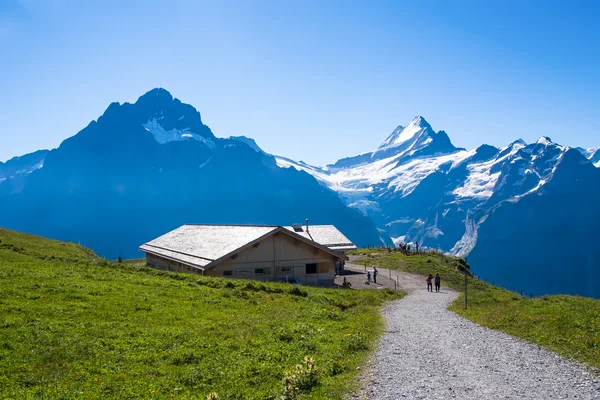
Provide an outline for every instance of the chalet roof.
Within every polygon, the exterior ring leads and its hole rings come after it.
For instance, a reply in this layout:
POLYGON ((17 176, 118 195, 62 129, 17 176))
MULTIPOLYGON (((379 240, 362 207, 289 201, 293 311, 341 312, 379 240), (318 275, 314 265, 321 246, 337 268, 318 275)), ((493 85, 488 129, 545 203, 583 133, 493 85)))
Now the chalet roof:
POLYGON ((289 235, 335 255, 334 250, 313 240, 308 236, 297 233, 291 227, 287 228, 276 226, 248 225, 195 225, 189 224, 180 227, 140 246, 140 250, 145 252, 191 265, 201 269, 209 268, 221 260, 279 231, 289 235))
POLYGON ((310 225, 307 232, 306 226, 298 224, 299 225, 286 226, 285 228, 294 232, 299 235, 316 242, 331 249, 331 250, 338 251, 352 250, 357 248, 348 238, 333 225, 310 225))
POLYGON ((200 267, 204 267, 212 262, 277 229, 277 226, 213 225, 184 225, 141 246, 140 250, 191 263, 200 267))

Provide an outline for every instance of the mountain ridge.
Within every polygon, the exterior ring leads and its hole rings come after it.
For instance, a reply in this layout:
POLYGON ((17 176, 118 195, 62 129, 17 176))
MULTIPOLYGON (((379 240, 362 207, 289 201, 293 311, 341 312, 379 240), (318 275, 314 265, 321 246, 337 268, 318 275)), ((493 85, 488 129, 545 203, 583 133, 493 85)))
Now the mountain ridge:
MULTIPOLYGON (((600 153, 594 149, 575 149, 555 143, 549 137, 541 136, 535 143, 527 143, 521 138, 500 149, 485 143, 473 150, 466 150, 449 145, 431 149, 432 141, 427 141, 436 131, 419 115, 406 127, 401 125, 392 132, 378 148, 387 151, 382 154, 375 151, 341 159, 325 168, 312 166, 277 157, 280 167, 293 168, 310 173, 325 186, 337 191, 350 207, 356 208, 374 220, 379 229, 387 233, 396 244, 403 242, 418 242, 422 245, 469 258, 471 264, 482 270, 482 274, 505 279, 508 285, 512 279, 497 274, 502 270, 502 265, 480 255, 487 253, 493 254, 500 245, 493 241, 488 245, 489 239, 498 233, 492 229, 484 228, 485 238, 481 240, 481 228, 492 225, 490 215, 532 196, 543 199, 537 208, 548 210, 547 216, 556 226, 546 232, 537 232, 538 236, 547 238, 541 243, 552 243, 551 232, 555 228, 575 235, 581 232, 582 221, 572 224, 553 219, 552 214, 555 210, 546 202, 560 203, 555 197, 562 191, 566 194, 575 187, 584 198, 595 198, 594 185, 582 186, 572 183, 581 175, 590 175, 588 179, 600 187, 600 162, 593 164, 600 153), (557 171, 569 178, 554 179, 557 171)), ((571 281, 563 290, 572 293, 600 297, 600 291, 571 281)), ((496 222, 498 232, 507 232, 502 240, 510 242, 512 237, 518 237, 518 221, 512 221, 512 225, 500 227, 496 222)), ((589 250, 583 250, 593 260, 593 265, 588 265, 589 273, 600 263, 600 256, 589 250)), ((547 287, 557 288, 546 281, 533 289, 535 294, 544 294, 547 287)), ((550 246, 539 250, 530 249, 531 254, 554 251, 550 246)), ((560 282, 559 266, 553 266, 553 277, 560 282)), ((540 226, 555 226, 545 221, 533 221, 540 226)), ((541 264, 527 267, 541 273, 541 264)), ((521 206, 515 206, 519 213, 526 212, 521 206)), ((594 210, 582 210, 594 216, 594 210)), ((532 263, 531 258, 520 255, 532 263)), ((591 236, 600 239, 600 234, 591 236)))
POLYGON ((139 245, 184 223, 253 223, 285 225, 308 218, 315 224, 334 224, 359 245, 371 245, 386 242, 369 219, 344 204, 336 193, 324 188, 310 175, 299 171, 279 168, 274 157, 261 151, 253 140, 246 138, 217 138, 203 122, 197 110, 173 97, 163 89, 155 89, 143 95, 134 103, 111 103, 102 115, 45 155, 42 167, 22 176, 5 179, 0 185, 0 199, 5 206, 0 210, 0 226, 57 239, 83 243, 106 257, 136 257, 139 245))
MULTIPOLYGON (((481 274, 510 282, 550 271, 549 278, 531 289, 538 295, 557 290, 550 277, 561 283, 562 267, 543 255, 555 252, 553 233, 563 241, 562 245, 580 250, 578 273, 594 274, 600 262, 600 255, 593 250, 593 240, 600 239, 583 216, 588 216, 593 226, 600 221, 594 206, 600 185, 600 150, 563 147, 544 135, 532 144, 519 139, 501 148, 485 144, 471 150, 454 146, 445 130, 435 131, 422 115, 414 118, 408 125, 395 128, 376 149, 321 167, 264 152, 254 140, 244 136, 216 137, 193 106, 183 103, 160 87, 140 96, 135 103, 111 103, 102 115, 72 137, 65 139, 57 149, 32 153, 0 164, 0 198, 6 206, 0 211, 0 225, 45 236, 84 243, 105 256, 128 255, 127 250, 181 224, 191 222, 288 224, 309 217, 312 223, 333 223, 359 245, 413 243, 466 257, 481 274), (509 250, 527 262, 508 275, 501 275, 509 258, 490 259, 487 255, 509 250), (576 241, 586 242, 591 240, 585 249, 579 247, 576 241), (579 201, 583 206, 571 209, 579 201)), ((599 297, 600 291, 569 277, 561 288, 564 292, 599 297)), ((563 263, 567 258, 553 257, 563 263)))

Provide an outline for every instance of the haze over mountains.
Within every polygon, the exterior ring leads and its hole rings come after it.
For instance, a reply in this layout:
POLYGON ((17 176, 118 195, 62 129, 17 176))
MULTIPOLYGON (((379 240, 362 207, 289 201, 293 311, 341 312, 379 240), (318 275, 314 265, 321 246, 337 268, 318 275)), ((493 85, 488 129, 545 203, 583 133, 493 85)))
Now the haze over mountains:
POLYGON ((0 164, 0 226, 82 243, 107 257, 134 256, 138 245, 183 223, 242 223, 289 224, 309 218, 314 223, 333 223, 359 245, 418 241, 422 245, 466 256, 478 275, 527 293, 573 293, 600 298, 600 291, 592 281, 600 266, 599 232, 600 212, 600 151, 563 147, 544 136, 530 145, 519 139, 502 149, 484 144, 475 150, 456 148, 445 131, 435 131, 423 117, 417 117, 405 127, 399 125, 377 149, 320 167, 264 153, 253 140, 245 137, 216 138, 193 107, 180 102, 163 89, 153 89, 133 104, 111 104, 102 116, 54 150, 33 153, 0 164))

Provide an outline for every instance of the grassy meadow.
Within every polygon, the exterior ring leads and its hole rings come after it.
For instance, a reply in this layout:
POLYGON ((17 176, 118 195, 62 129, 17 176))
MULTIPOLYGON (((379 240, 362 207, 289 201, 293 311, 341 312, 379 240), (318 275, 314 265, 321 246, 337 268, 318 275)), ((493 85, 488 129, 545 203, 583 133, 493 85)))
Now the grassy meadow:
POLYGON ((366 255, 361 264, 377 265, 383 268, 396 269, 423 275, 439 273, 442 280, 442 286, 449 286, 461 293, 458 299, 450 305, 449 309, 484 326, 502 331, 548 348, 566 357, 577 360, 595 368, 600 368, 600 300, 581 297, 564 295, 546 296, 530 299, 473 278, 468 270, 468 309, 464 310, 464 261, 460 258, 432 253, 419 254, 407 256, 397 251, 388 252, 387 249, 359 249, 352 253, 366 255))
POLYGON ((312 288, 293 285, 213 278, 154 270, 135 263, 111 263, 76 245, 0 229, 0 398, 98 399, 103 398, 281 399, 308 398, 322 399, 341 398, 357 386, 357 370, 375 346, 383 330, 379 307, 383 302, 401 297, 400 293, 389 291, 360 291, 312 288))

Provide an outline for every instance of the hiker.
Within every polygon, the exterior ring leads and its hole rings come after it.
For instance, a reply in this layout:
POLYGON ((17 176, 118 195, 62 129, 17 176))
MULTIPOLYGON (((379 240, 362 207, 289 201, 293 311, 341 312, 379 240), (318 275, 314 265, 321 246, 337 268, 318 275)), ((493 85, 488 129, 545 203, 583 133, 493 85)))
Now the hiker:
POLYGON ((367 276, 367 280, 366 284, 370 284, 371 280, 371 273, 372 272, 368 271, 367 276))
POLYGON ((426 277, 427 287, 428 292, 433 292, 432 282, 433 278, 432 274, 429 274, 427 278, 426 277))
POLYGON ((416 240, 415 244, 416 248, 416 253, 419 253, 419 244, 416 240))
POLYGON ((435 291, 438 292, 440 291, 440 285, 441 279, 439 275, 439 273, 436 273, 434 281, 435 283, 435 291))
POLYGON ((377 278, 378 271, 376 267, 374 267, 373 274, 373 278, 375 285, 377 282, 376 280, 377 278))
POLYGON ((347 288, 351 287, 351 283, 347 281, 346 277, 343 278, 343 282, 342 286, 345 287, 349 287, 347 288))

